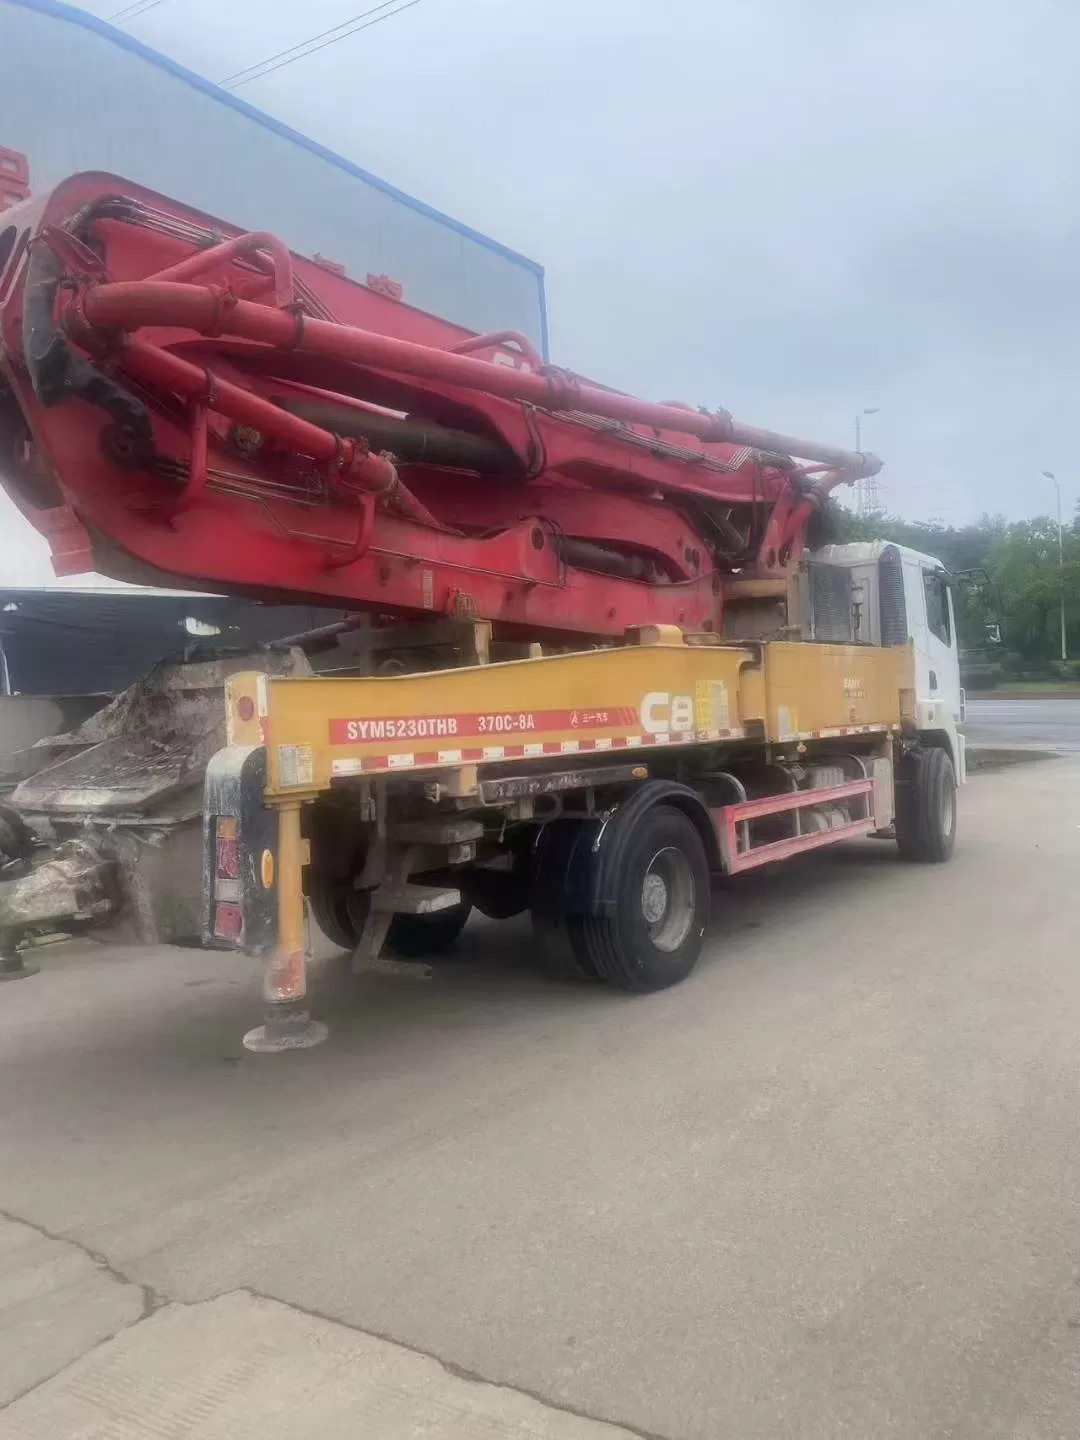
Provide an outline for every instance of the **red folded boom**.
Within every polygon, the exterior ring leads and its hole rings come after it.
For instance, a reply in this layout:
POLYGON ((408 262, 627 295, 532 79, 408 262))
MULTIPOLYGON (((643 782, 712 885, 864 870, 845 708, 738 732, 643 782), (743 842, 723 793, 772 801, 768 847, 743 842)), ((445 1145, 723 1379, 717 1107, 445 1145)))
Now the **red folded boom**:
POLYGON ((58 574, 94 569, 119 576, 290 600, 302 598, 395 617, 464 613, 490 619, 505 633, 617 635, 633 624, 667 623, 718 631, 727 578, 782 575, 802 551, 808 521, 832 485, 876 472, 877 459, 737 424, 727 413, 645 403, 544 364, 527 339, 508 331, 480 337, 402 303, 387 282, 358 285, 326 265, 291 255, 273 236, 240 232, 111 176, 81 175, 3 216, 0 247, 0 473, 19 506, 50 541, 58 574))

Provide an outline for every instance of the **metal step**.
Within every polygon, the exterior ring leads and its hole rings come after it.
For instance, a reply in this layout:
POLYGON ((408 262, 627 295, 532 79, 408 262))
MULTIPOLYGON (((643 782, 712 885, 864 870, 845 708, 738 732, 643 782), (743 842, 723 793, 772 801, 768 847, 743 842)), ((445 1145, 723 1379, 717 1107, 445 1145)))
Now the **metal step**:
POLYGON ((374 912, 384 914, 433 914, 453 907, 461 903, 461 892, 454 888, 403 883, 383 886, 374 891, 372 897, 372 908, 374 912))
POLYGON ((426 820, 410 821, 393 824, 388 828, 388 839, 409 844, 432 845, 456 845, 483 839, 484 827, 482 821, 454 816, 446 816, 426 820))

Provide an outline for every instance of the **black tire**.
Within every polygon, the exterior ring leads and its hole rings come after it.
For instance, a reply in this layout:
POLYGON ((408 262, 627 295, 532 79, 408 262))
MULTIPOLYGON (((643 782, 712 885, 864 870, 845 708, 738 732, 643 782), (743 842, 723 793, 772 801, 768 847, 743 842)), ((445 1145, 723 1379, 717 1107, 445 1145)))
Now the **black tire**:
POLYGON ((579 851, 592 840, 580 819, 554 819, 543 826, 535 848, 530 877, 530 915, 541 970, 550 979, 563 982, 596 983, 601 978, 591 960, 572 943, 566 906, 569 873, 575 864, 585 864, 589 861, 579 851))
POLYGON ((558 982, 596 984, 602 980, 588 956, 580 953, 572 939, 570 927, 576 917, 556 916, 533 910, 530 915, 533 933, 536 942, 539 968, 548 979, 558 982))
MULTIPOLYGON (((308 880, 308 900, 314 918, 327 939, 344 950, 351 951, 356 947, 370 908, 370 891, 356 888, 349 879, 328 878, 313 871, 308 880)), ((441 911, 420 915, 397 914, 392 918, 384 945, 402 959, 417 959, 446 950, 459 936, 471 913, 472 905, 465 902, 441 911)))
POLYGON ((399 958, 407 960, 419 959, 445 951, 456 941, 468 921, 472 908, 471 904, 464 902, 432 913, 410 914, 398 913, 393 916, 387 935, 386 947, 399 958))
POLYGON ((513 918, 529 908, 530 894, 529 880, 526 874, 513 871, 487 871, 479 870, 462 878, 463 891, 471 904, 487 918, 498 921, 513 918))
POLYGON ((367 891, 357 891, 349 878, 327 877, 312 867, 308 874, 307 896, 312 915, 326 938, 342 949, 351 951, 356 945, 365 920, 368 906, 367 891))
POLYGON ((657 805, 643 813, 628 839, 615 881, 614 913, 603 917, 572 917, 569 929, 578 962, 591 964, 602 979, 616 988, 639 993, 657 991, 682 981, 691 973, 699 957, 710 912, 710 876, 705 848, 698 830, 685 814, 671 806, 657 805))
POLYGON ((956 780, 951 758, 942 747, 909 752, 898 763, 895 796, 895 832, 899 854, 905 861, 921 863, 944 863, 950 859, 954 849, 957 823, 956 780))

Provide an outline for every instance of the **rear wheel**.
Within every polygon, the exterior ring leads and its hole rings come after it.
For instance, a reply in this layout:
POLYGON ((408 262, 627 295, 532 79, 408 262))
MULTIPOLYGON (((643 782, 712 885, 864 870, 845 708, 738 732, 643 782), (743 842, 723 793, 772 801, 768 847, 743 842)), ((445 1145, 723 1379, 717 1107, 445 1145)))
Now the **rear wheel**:
POLYGON ((333 944, 348 951, 355 947, 367 913, 368 899, 366 891, 357 891, 350 878, 328 877, 313 867, 308 876, 307 896, 311 912, 321 931, 333 944))
POLYGON ((578 963, 587 963, 609 984, 628 991, 651 992, 677 983, 688 976, 699 958, 710 909, 710 878, 706 853, 699 831, 685 814, 671 806, 659 805, 642 814, 629 840, 616 877, 612 914, 599 917, 571 917, 569 932, 578 963))
POLYGON ((909 862, 944 863, 950 859, 955 845, 957 818, 956 778, 950 756, 942 747, 911 752, 900 759, 897 769, 895 820, 896 841, 901 858, 909 862))
POLYGON ((493 920, 507 920, 520 914, 529 907, 530 893, 528 876, 521 869, 507 870, 486 870, 480 869, 464 875, 461 883, 470 903, 486 917, 493 920))
MULTIPOLYGON (((370 890, 356 888, 350 880, 322 876, 315 870, 308 880, 308 901, 314 918, 327 939, 344 950, 353 950, 358 942, 370 909, 370 890)), ((400 958, 417 959, 446 950, 457 939, 468 920, 472 907, 466 900, 459 904, 440 911, 422 914, 394 914, 384 943, 400 958)))
POLYGON ((411 914, 397 913, 391 921, 386 942, 387 947, 401 959, 418 959, 445 951, 457 940, 469 918, 472 907, 467 901, 444 909, 429 913, 411 914))
POLYGON ((573 867, 589 864, 589 844, 592 835, 579 819, 559 818, 545 824, 537 840, 531 869, 530 910, 533 931, 537 941, 540 967, 548 977, 555 980, 596 982, 601 978, 591 960, 572 940, 571 927, 576 918, 567 915, 567 893, 573 867))

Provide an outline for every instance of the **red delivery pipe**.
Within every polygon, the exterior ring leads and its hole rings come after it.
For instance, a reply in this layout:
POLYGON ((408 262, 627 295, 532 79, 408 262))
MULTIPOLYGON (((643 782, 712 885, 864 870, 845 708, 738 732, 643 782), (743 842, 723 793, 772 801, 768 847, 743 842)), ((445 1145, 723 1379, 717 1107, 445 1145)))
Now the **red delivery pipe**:
POLYGON ((468 354, 484 348, 500 345, 516 348, 535 371, 541 371, 544 367, 543 359, 528 339, 520 332, 512 329, 472 336, 450 348, 453 354, 468 354))
POLYGON ((278 238, 265 232, 255 232, 242 235, 205 250, 200 251, 149 277, 155 281, 186 282, 205 274, 216 266, 237 258, 252 257, 257 264, 261 259, 260 268, 267 268, 259 252, 267 252, 269 256, 269 270, 273 277, 275 303, 280 307, 288 306, 293 297, 292 261, 290 252, 278 238))
POLYGON ((93 328, 135 330, 143 326, 185 327, 207 335, 231 334, 277 347, 298 349, 387 370, 430 378, 552 410, 576 410, 628 423, 692 434, 707 442, 732 443, 821 462, 847 471, 852 480, 877 473, 882 463, 877 458, 738 424, 725 412, 710 414, 652 403, 582 383, 560 372, 534 373, 352 327, 348 327, 242 300, 218 289, 154 280, 103 284, 88 289, 82 301, 85 318, 93 328))
POLYGON ((129 339, 123 348, 123 370, 146 383, 161 386, 203 404, 265 434, 273 435, 293 450, 325 462, 342 462, 342 478, 357 483, 360 488, 379 492, 396 490, 398 483, 394 466, 380 456, 359 451, 352 440, 341 441, 333 434, 287 412, 271 402, 154 345, 137 339, 129 339))

